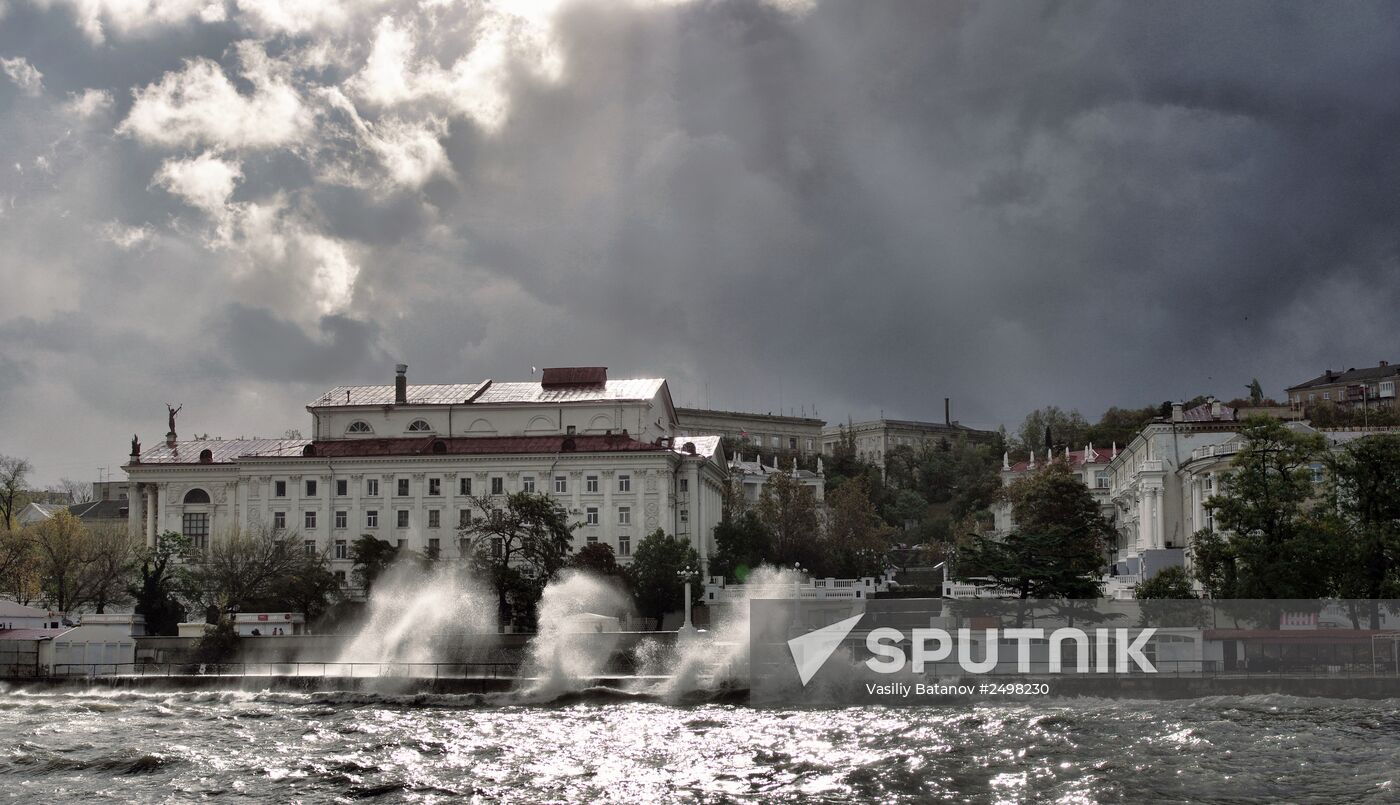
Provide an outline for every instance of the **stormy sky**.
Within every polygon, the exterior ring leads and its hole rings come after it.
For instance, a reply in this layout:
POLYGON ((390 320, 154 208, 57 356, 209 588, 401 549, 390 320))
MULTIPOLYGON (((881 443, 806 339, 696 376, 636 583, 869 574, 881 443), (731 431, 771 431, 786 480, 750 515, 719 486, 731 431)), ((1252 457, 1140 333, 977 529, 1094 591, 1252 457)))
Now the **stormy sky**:
POLYGON ((1256 375, 1271 395, 1322 370, 1397 360, 1396 313, 1400 305, 1400 8, 1393 4, 1167 4, 731 1, 470 2, 385 0, 0 0, 0 453, 29 456, 42 483, 121 465, 133 432, 152 445, 165 431, 165 402, 182 403, 180 435, 265 436, 307 426, 306 403, 331 384, 390 381, 399 360, 417 383, 529 378, 531 365, 608 364, 613 375, 667 376, 678 403, 762 411, 816 409, 828 422, 879 415, 941 419, 944 395, 964 423, 1014 426, 1029 409, 1052 403, 1086 413, 1208 393, 1234 398, 1256 375))

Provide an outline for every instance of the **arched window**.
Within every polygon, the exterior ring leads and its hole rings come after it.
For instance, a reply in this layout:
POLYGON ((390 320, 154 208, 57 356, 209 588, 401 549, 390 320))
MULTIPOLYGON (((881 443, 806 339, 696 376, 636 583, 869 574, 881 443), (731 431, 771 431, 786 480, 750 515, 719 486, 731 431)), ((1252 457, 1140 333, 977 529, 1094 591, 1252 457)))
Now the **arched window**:
POLYGON ((183 504, 210 504, 210 497, 206 490, 195 488, 188 491, 183 498, 183 504))
POLYGON ((349 434, 370 434, 374 432, 372 428, 366 421, 358 420, 351 423, 345 431, 349 434))
POLYGON ((422 419, 418 419, 409 424, 407 430, 410 432, 430 432, 432 429, 428 422, 422 419))
POLYGON ((212 454, 212 450, 208 449, 202 449, 199 455, 199 462, 205 464, 212 463, 213 459, 212 454))

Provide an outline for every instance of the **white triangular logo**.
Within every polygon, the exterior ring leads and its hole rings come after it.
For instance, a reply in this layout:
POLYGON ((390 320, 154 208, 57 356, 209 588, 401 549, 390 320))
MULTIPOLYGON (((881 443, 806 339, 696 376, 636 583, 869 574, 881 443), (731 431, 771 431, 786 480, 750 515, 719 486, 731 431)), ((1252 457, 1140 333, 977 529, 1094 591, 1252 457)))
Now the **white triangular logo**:
POLYGON ((789 640, 788 644, 803 686, 810 681, 861 619, 863 615, 857 615, 852 617, 789 640))

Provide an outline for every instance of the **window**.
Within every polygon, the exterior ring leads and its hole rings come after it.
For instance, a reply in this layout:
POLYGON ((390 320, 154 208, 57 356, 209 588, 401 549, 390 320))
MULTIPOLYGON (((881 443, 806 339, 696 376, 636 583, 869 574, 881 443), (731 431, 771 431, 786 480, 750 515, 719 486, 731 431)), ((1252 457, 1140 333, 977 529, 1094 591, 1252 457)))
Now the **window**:
POLYGON ((468 538, 460 538, 458 541, 458 548, 459 556, 464 557, 464 558, 470 556, 471 542, 468 538))
POLYGON ((347 586, 347 578, 345 570, 336 570, 334 573, 334 577, 337 583, 342 586, 347 586))
POLYGON ((400 509, 396 511, 396 526, 399 528, 405 528, 409 527, 409 511, 405 509, 400 509))
POLYGON ((184 513, 182 524, 182 532, 196 550, 204 550, 207 546, 207 541, 209 530, 208 513, 184 513))
POLYGON ((522 479, 522 488, 525 493, 535 493, 535 480, 533 476, 524 476, 522 479))
POLYGON ((599 480, 597 475, 586 476, 585 484, 585 491, 589 493, 597 493, 599 490, 599 480))
POLYGON ((1310 476, 1313 484, 1321 484, 1324 480, 1324 472, 1323 465, 1319 463, 1310 464, 1310 476))
POLYGON ((440 539, 436 538, 430 538, 428 541, 427 554, 430 559, 437 559, 440 554, 440 539))
POLYGON ((366 497, 379 497, 379 480, 374 478, 366 479, 366 497))
POLYGON ((279 480, 274 482, 274 497, 286 497, 287 491, 287 486, 286 481, 279 480))
POLYGON ((588 507, 586 510, 586 525, 593 526, 597 526, 599 523, 599 509, 596 507, 588 507))
POLYGON ((346 540, 341 539, 334 542, 334 558, 338 560, 343 560, 348 558, 348 545, 346 540))
POLYGON ((313 539, 309 539, 303 541, 303 552, 305 557, 315 557, 317 553, 317 542, 313 539))
POLYGON ((789 437, 789 449, 795 451, 798 447, 798 439, 795 437, 789 437))
POLYGON ((575 425, 568 425, 566 428, 566 435, 575 435, 577 431, 575 425))
POLYGON ((814 449, 814 440, 810 438, 806 438, 806 450, 810 452, 814 449))
POLYGON ((1101 489, 1109 489, 1109 475, 1107 471, 1097 471, 1095 476, 1096 484, 1096 488, 1101 489))
POLYGON ((378 515, 377 510, 367 510, 365 513, 365 524, 367 528, 378 528, 378 515))
POLYGON ((464 477, 459 479, 459 493, 464 496, 468 496, 472 494, 472 487, 471 478, 464 477))
POLYGON ((430 432, 432 429, 428 422, 422 419, 417 419, 410 423, 407 430, 410 432, 430 432))
POLYGON ((430 509, 428 512, 428 528, 440 528, 440 510, 434 509, 430 509))
POLYGON ((430 478, 428 481, 428 496, 441 496, 441 478, 430 478))
POLYGON ((286 526, 286 513, 282 511, 273 512, 273 528, 276 530, 285 530, 286 526))
POLYGON ((368 434, 373 433, 372 427, 365 421, 358 420, 349 424, 345 432, 351 434, 368 434))
POLYGON ((688 523, 688 509, 680 509, 679 514, 679 521, 682 523, 688 523))
POLYGON ((318 489, 317 480, 305 480, 306 497, 316 497, 318 489))
POLYGON ((1323 391, 1323 401, 1330 401, 1331 397, 1330 395, 1330 391, 1323 391))
POLYGON ((630 507, 619 507, 617 513, 618 517, 617 521, 619 525, 630 525, 631 521, 630 518, 630 507))
POLYGON ((688 479, 682 477, 679 481, 679 491, 683 493, 687 493, 689 491, 688 486, 688 479))
POLYGON ((554 493, 559 494, 563 494, 567 493, 567 480, 566 476, 554 476, 554 493))
POLYGON ((317 512, 314 510, 309 510, 304 513, 304 527, 309 530, 316 528, 317 516, 317 512))
POLYGON ((1395 394, 1395 390, 1394 381, 1381 381, 1378 385, 1378 397, 1393 397, 1395 394))
POLYGON ((400 497, 406 497, 410 495, 409 479, 405 478, 397 479, 397 488, 396 495, 400 497))
POLYGON ((591 535, 586 538, 586 543, 590 545, 598 543, 598 537, 595 535, 591 535))
POLYGON ((781 441, 779 436, 774 435, 770 437, 770 442, 772 447, 777 448, 781 447, 781 441))
POLYGON ((348 527, 348 512, 341 510, 334 512, 334 527, 338 529, 344 529, 348 527))
POLYGON ((624 474, 618 475, 618 492, 630 492, 630 475, 624 474))
POLYGON ((624 557, 630 557, 630 537, 626 535, 619 535, 618 540, 618 555, 624 557))
POLYGON ((470 526, 472 517, 472 512, 468 509, 459 509, 458 528, 464 528, 470 526))
POLYGON ((492 556, 499 559, 503 554, 503 543, 501 537, 491 537, 492 551, 492 556))
POLYGON ((202 489, 197 488, 189 490, 184 496, 183 501, 184 504, 208 504, 211 502, 208 493, 202 489))
POLYGON ((348 496, 348 480, 338 479, 336 480, 335 495, 341 497, 348 496))
POLYGON ((496 495, 503 494, 503 478, 499 477, 493 477, 491 480, 491 494, 496 495))
POLYGON ((407 539, 398 539, 396 542, 396 550, 401 551, 405 550, 407 546, 407 539))

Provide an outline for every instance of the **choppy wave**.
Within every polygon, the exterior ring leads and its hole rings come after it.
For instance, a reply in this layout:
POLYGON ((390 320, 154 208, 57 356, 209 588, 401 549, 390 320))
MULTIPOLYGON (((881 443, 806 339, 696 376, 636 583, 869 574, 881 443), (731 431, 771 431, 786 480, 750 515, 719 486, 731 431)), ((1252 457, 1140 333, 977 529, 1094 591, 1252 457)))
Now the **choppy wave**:
POLYGON ((265 801, 432 800, 794 801, 1139 802, 1388 802, 1400 799, 1400 701, 1338 701, 1271 695, 1166 701, 1083 700, 940 708, 753 709, 727 700, 678 705, 651 693, 592 686, 537 704, 504 695, 390 694, 360 692, 63 690, 5 689, 0 718, 0 794, 31 802, 40 790, 63 792, 53 802, 101 798, 184 800, 225 793, 265 801))

